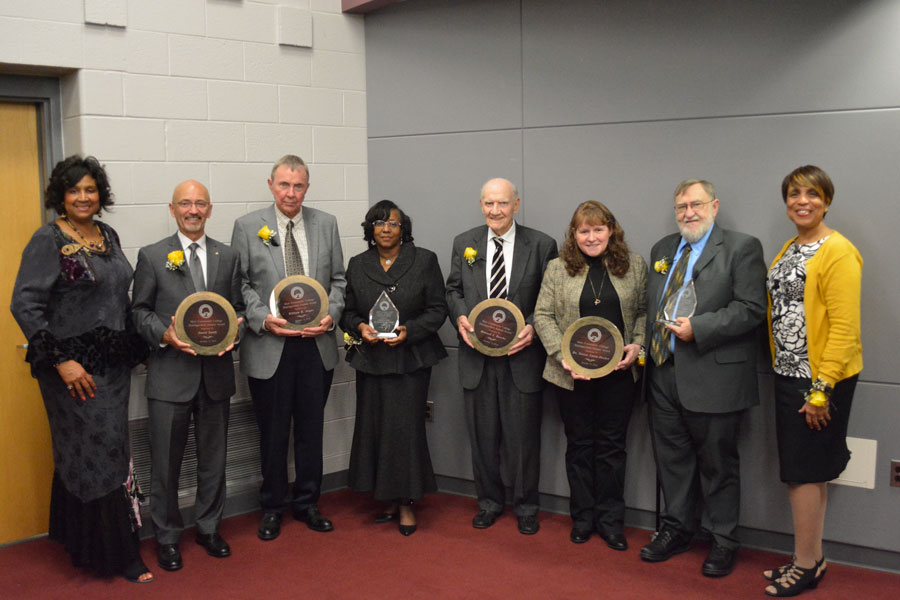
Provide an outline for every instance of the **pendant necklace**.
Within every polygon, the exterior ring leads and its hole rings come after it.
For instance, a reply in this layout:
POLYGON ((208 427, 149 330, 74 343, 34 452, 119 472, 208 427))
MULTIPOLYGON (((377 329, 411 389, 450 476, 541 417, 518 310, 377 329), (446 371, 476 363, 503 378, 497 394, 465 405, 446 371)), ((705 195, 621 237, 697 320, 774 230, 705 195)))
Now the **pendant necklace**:
POLYGON ((100 242, 89 242, 75 226, 70 220, 66 214, 62 219, 82 241, 87 251, 93 250, 101 253, 104 249, 104 239, 98 226, 94 223, 94 227, 100 237, 100 242))
POLYGON ((603 287, 605 283, 605 270, 601 280, 601 284, 599 292, 595 289, 593 282, 588 270, 587 278, 591 286, 592 292, 594 296, 594 306, 601 304, 600 294, 602 293, 603 287))

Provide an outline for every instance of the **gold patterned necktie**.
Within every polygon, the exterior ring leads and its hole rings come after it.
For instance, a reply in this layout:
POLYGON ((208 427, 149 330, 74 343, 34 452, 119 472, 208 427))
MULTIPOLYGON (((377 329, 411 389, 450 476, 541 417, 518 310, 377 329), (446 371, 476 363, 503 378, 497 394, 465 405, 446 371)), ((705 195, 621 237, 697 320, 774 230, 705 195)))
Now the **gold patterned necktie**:
POLYGON ((289 221, 286 227, 285 254, 285 270, 286 276, 301 275, 305 274, 301 255, 297 243, 293 234, 293 221, 289 221))
MULTIPOLYGON (((664 308, 672 295, 682 287, 691 251, 691 244, 686 244, 669 281, 658 308, 656 320, 664 318, 664 308)), ((667 360, 670 355, 670 341, 671 332, 664 324, 657 321, 654 325, 654 331, 651 342, 651 355, 656 365, 660 365, 667 360)))

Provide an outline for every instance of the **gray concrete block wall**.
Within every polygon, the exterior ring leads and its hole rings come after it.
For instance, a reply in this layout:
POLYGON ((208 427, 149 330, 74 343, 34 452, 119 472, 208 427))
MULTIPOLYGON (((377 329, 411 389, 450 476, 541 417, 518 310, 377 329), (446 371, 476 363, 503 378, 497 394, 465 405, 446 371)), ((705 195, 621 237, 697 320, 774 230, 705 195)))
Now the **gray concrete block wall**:
MULTIPOLYGON (((368 206, 364 26, 363 17, 341 14, 340 0, 249 0, 235 3, 218 0, 45 0, 4 0, 0 5, 0 72, 56 76, 61 80, 63 153, 91 153, 107 166, 118 204, 102 217, 118 230, 126 255, 134 263, 139 248, 173 233, 177 228, 166 207, 175 184, 190 177, 208 185, 215 208, 206 231, 218 240, 230 241, 234 218, 273 202, 265 182, 272 163, 284 153, 300 154, 310 165, 311 185, 306 203, 337 215, 346 259, 363 249, 359 224, 368 206)), ((336 375, 326 430, 326 473, 346 470, 353 426, 352 372, 342 367, 336 375)), ((137 373, 133 379, 132 415, 144 416, 143 375, 137 373)), ((245 381, 240 377, 238 400, 249 399, 245 381)))
MULTIPOLYGON (((900 79, 897 75, 899 3, 886 1, 814 0, 805 3, 632 0, 544 2, 537 0, 435 0, 397 4, 366 16, 366 63, 368 74, 369 186, 371 201, 391 197, 412 216, 417 242, 437 252, 446 275, 453 235, 483 221, 476 205, 481 184, 491 176, 506 176, 518 184, 523 200, 518 221, 560 239, 577 203, 591 198, 607 203, 622 223, 631 248, 648 258, 652 243, 675 228, 671 194, 677 182, 690 176, 711 179, 720 191, 719 224, 758 236, 769 262, 795 230, 787 219, 779 192, 782 177, 797 165, 813 163, 829 171, 837 188, 828 223, 852 239, 864 257, 862 327, 865 366, 854 402, 849 435, 878 441, 875 490, 831 485, 826 538, 849 545, 899 552, 893 529, 899 490, 888 486, 888 461, 899 456, 900 390, 895 347, 900 334, 900 265, 892 244, 900 225, 896 191, 899 187, 900 79)), ((789 533, 791 526, 786 490, 778 478, 770 368, 760 362, 761 405, 748 411, 741 434, 743 489, 741 525, 758 530, 789 533)), ((432 456, 439 475, 471 479, 453 345, 457 343, 451 326, 441 331, 452 355, 436 369, 431 389, 437 418, 429 427, 432 456)), ((631 423, 626 499, 631 508, 654 509, 654 475, 645 407, 639 406, 631 423)), ((564 434, 552 400, 544 406, 541 492, 568 496, 564 467, 564 434)))

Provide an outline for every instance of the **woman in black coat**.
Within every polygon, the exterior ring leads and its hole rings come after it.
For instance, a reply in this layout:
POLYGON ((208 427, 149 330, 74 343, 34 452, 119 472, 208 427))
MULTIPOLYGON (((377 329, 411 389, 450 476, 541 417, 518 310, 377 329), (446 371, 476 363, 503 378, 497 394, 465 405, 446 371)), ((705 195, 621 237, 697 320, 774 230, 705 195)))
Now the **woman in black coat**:
POLYGON ((426 439, 425 412, 431 367, 447 355, 437 333, 447 316, 443 278, 435 253, 413 245, 410 219, 392 201, 382 200, 369 210, 362 225, 369 249, 351 259, 347 270, 346 306, 339 325, 351 338, 346 360, 356 369, 357 407, 349 470, 349 486, 356 491, 374 492, 375 499, 392 503, 375 521, 379 523, 397 521, 401 534, 409 536, 417 529, 411 502, 437 489, 426 439), (384 291, 399 311, 399 322, 393 338, 378 337, 378 332, 369 323, 369 311, 384 291))

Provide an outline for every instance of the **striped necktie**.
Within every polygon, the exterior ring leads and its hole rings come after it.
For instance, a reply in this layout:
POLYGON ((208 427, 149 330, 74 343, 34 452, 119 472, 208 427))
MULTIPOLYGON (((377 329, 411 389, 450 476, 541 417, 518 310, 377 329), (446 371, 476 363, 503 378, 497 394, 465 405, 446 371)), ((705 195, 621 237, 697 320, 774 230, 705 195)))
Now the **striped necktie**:
POLYGON ((506 273, 502 239, 496 237, 493 239, 495 246, 491 268, 489 298, 500 298, 505 299, 507 296, 507 288, 506 273))
MULTIPOLYGON (((657 319, 664 319, 664 309, 670 297, 682 287, 691 251, 691 244, 686 244, 672 274, 657 311, 657 319)), ((651 355, 656 365, 660 365, 667 360, 670 355, 670 341, 671 332, 663 323, 654 322, 654 331, 651 342, 651 355)))

